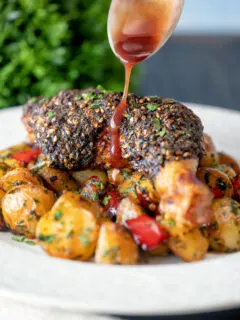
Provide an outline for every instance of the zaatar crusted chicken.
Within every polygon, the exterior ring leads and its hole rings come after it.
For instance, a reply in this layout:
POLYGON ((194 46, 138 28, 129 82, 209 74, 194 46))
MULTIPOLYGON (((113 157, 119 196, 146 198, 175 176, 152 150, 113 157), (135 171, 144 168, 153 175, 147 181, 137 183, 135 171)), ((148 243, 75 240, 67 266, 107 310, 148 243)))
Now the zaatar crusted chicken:
MULTIPOLYGON (((103 90, 93 89, 83 90, 62 91, 51 99, 30 100, 24 108, 23 121, 29 133, 33 135, 34 139, 49 162, 51 167, 69 170, 76 170, 91 166, 110 167, 110 139, 107 127, 115 109, 123 96, 119 93, 109 93, 103 90)), ((202 143, 203 127, 200 120, 190 109, 171 99, 165 99, 158 97, 140 97, 130 94, 128 98, 128 109, 121 125, 120 134, 122 157, 126 162, 126 166, 135 170, 139 170, 151 175, 156 174, 161 166, 167 161, 185 159, 202 156, 203 150, 202 143)))

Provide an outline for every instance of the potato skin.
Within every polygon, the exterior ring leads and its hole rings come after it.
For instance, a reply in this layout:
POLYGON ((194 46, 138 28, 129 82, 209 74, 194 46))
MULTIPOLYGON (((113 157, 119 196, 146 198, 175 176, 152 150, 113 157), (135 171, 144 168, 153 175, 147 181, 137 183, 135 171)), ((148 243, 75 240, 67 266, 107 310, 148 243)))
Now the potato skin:
POLYGON ((199 168, 197 172, 197 176, 199 180, 206 184, 211 190, 220 189, 224 195, 228 197, 232 197, 233 193, 233 186, 229 178, 226 174, 219 170, 212 168, 199 168))
POLYGON ((94 253, 96 246, 98 237, 99 227, 97 218, 100 214, 100 209, 98 205, 89 201, 80 198, 80 196, 71 192, 67 192, 61 196, 50 211, 40 219, 37 228, 37 238, 40 245, 49 255, 60 258, 67 259, 82 260, 80 261, 88 260, 94 253))
POLYGON ((178 256, 186 262, 190 262, 202 260, 207 252, 209 247, 209 242, 207 238, 202 234, 199 228, 190 228, 186 226, 179 224, 175 223, 175 221, 171 220, 162 220, 161 224, 168 232, 170 236, 167 243, 171 251, 177 256, 178 256))
POLYGON ((231 252, 240 250, 240 203, 237 202, 227 197, 220 199, 216 199, 213 201, 212 208, 213 212, 212 223, 208 229, 209 235, 210 246, 213 251, 220 252, 231 252))
POLYGON ((138 248, 129 232, 123 227, 115 223, 109 221, 102 224, 100 230, 99 238, 95 255, 95 262, 102 264, 111 264, 132 265, 137 263, 138 259, 138 248))
POLYGON ((236 173, 232 167, 230 165, 226 164, 220 164, 222 165, 218 165, 213 168, 224 173, 228 176, 230 180, 234 179, 234 176, 235 178, 237 174, 236 173))
MULTIPOLYGON (((79 188, 79 184, 74 180, 68 172, 62 171, 57 169, 51 168, 46 165, 45 166, 37 170, 36 170, 38 175, 43 179, 46 184, 46 186, 50 189, 54 191, 59 195, 60 195, 64 192, 62 191, 74 191, 78 189, 79 188)), ((34 167, 35 166, 30 165, 29 168, 31 168, 31 172, 35 172, 34 167)))
POLYGON ((240 165, 237 160, 234 159, 234 158, 223 152, 219 152, 218 154, 219 160, 219 164, 226 164, 232 167, 234 171, 238 174, 240 174, 240 165))
POLYGON ((2 202, 2 211, 4 219, 6 223, 13 232, 18 234, 23 235, 29 238, 35 238, 35 234, 37 223, 40 217, 47 213, 51 208, 55 201, 55 197, 52 191, 48 190, 42 186, 29 184, 25 184, 15 188, 10 191, 3 197, 2 202))
POLYGON ((3 177, 0 182, 2 187, 5 191, 9 191, 15 187, 20 185, 29 184, 38 185, 42 185, 42 181, 41 181, 40 177, 39 177, 31 172, 26 168, 17 168, 8 172, 3 177))
POLYGON ((0 162, 0 179, 2 179, 2 178, 7 172, 10 168, 6 163, 2 162, 0 162))
POLYGON ((214 144, 212 138, 208 135, 204 133, 203 138, 205 152, 204 156, 200 159, 200 164, 199 162, 200 167, 211 167, 217 165, 219 161, 217 152, 214 144))

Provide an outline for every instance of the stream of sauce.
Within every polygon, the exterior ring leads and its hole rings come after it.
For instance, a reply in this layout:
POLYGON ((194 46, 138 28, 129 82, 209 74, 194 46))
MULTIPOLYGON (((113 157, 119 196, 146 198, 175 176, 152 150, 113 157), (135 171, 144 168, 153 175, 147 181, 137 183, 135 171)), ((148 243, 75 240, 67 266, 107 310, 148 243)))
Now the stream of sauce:
POLYGON ((108 33, 109 41, 113 51, 123 64, 125 69, 125 83, 123 96, 121 101, 114 113, 110 123, 111 141, 111 151, 112 165, 115 167, 121 167, 122 157, 120 143, 120 126, 126 111, 128 107, 127 103, 127 99, 131 74, 132 69, 135 65, 151 56, 161 48, 171 35, 180 17, 184 0, 112 0, 108 20, 108 33))

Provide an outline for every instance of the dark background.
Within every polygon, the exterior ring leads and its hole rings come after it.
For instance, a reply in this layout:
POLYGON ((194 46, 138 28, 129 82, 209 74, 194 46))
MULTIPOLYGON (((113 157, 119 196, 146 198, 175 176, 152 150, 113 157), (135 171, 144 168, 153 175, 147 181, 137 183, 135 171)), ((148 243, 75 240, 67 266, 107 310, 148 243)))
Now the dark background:
POLYGON ((239 67, 240 55, 240 37, 231 35, 217 36, 198 35, 196 36, 175 36, 154 56, 150 59, 142 64, 142 68, 141 83, 139 91, 145 95, 159 95, 169 97, 173 97, 178 100, 219 106, 233 109, 240 110, 240 101, 239 97, 240 89, 240 71, 239 67))

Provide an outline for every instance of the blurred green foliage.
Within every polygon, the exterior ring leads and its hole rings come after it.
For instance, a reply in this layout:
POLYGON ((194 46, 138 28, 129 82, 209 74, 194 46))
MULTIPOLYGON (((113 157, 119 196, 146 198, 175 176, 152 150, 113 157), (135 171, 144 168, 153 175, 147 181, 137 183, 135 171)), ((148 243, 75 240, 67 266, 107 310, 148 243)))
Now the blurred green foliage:
POLYGON ((100 84, 109 89, 122 90, 123 82, 123 68, 112 52, 108 43, 106 27, 107 23, 107 16, 110 0, 98 0, 94 1, 84 0, 0 0, 0 107, 23 104, 29 96, 50 95, 63 89, 76 88, 84 88, 100 84))

